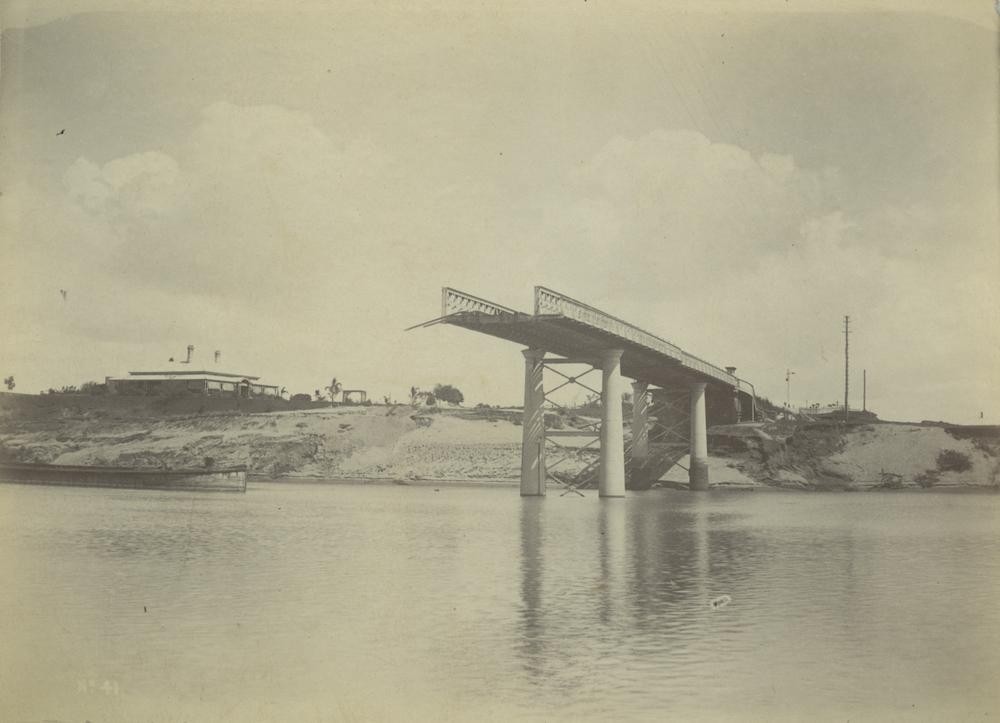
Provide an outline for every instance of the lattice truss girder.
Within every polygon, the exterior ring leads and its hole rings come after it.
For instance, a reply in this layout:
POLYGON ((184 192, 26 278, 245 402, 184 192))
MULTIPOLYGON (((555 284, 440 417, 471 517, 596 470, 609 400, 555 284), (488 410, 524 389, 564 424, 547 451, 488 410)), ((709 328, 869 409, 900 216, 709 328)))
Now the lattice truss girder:
POLYGON ((649 437, 650 442, 670 443, 674 442, 688 444, 690 440, 690 391, 685 388, 662 388, 652 390, 649 411, 650 428, 649 437))
MULTIPOLYGON (((661 448, 660 456, 666 458, 672 450, 681 447, 688 448, 690 444, 690 390, 682 387, 667 387, 651 390, 651 402, 649 408, 649 446, 657 445, 661 448)), ((689 469, 675 460, 672 464, 686 471, 689 469)))
MULTIPOLYGON (((556 450, 559 455, 552 463, 546 458, 546 471, 547 479, 552 479, 563 488, 563 494, 574 493, 582 495, 578 488, 585 482, 583 478, 585 472, 599 465, 600 437, 601 421, 585 423, 582 428, 575 430, 566 430, 564 435, 558 433, 563 430, 545 431, 544 438, 548 449, 556 450), (552 475, 554 469, 569 462, 589 458, 588 462, 569 479, 563 479, 561 475, 552 475), (552 434, 563 436, 592 436, 591 440, 582 445, 571 446, 557 442, 552 438, 552 434), (597 460, 592 459, 595 452, 599 455, 597 460)), ((551 395, 570 386, 578 386, 599 397, 602 393, 580 379, 601 369, 586 362, 579 362, 590 367, 577 375, 563 373, 557 366, 568 362, 570 360, 546 358, 542 360, 543 373, 548 370, 564 380, 550 390, 543 384, 543 420, 545 409, 555 409, 567 415, 571 414, 571 410, 553 399, 551 395)))
MULTIPOLYGON (((563 488, 563 495, 571 493, 583 494, 578 490, 593 481, 600 465, 600 437, 601 421, 589 422, 574 430, 546 430, 544 438, 547 449, 556 453, 555 460, 546 460, 546 476, 563 488), (593 438, 581 445, 569 445, 558 442, 552 437, 589 436, 593 438), (559 468, 581 460, 585 462, 581 469, 563 474, 551 474, 559 468)), ((688 447, 690 427, 689 390, 673 388, 653 388, 646 392, 648 400, 648 449, 645 464, 654 467, 675 456, 677 447, 688 447)), ((543 372, 551 372, 560 378, 560 382, 550 389, 543 384, 543 409, 556 410, 570 416, 573 411, 551 398, 558 392, 574 385, 600 397, 602 393, 583 378, 595 372, 600 372, 600 368, 589 361, 549 357, 542 360, 543 372), (559 368, 566 364, 577 364, 589 366, 580 374, 566 373, 559 368)), ((625 446, 625 459, 631 464, 634 443, 630 439, 625 446)), ((678 462, 671 462, 685 469, 678 462)))

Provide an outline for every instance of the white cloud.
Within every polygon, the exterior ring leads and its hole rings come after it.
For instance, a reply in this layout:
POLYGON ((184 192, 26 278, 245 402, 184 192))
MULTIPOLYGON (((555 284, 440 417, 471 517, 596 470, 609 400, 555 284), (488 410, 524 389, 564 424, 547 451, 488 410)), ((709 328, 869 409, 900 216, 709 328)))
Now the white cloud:
POLYGON ((5 352, 5 364, 20 369, 26 386, 67 384, 164 361, 192 342, 200 349, 223 348, 225 360, 247 372, 270 375, 289 387, 313 387, 312 374, 332 374, 400 396, 411 384, 434 384, 440 364, 418 346, 429 338, 402 334, 403 328, 432 316, 439 279, 455 275, 473 259, 490 255, 487 247, 448 243, 467 236, 467 226, 457 218, 470 212, 469 185, 448 194, 415 183, 395 166, 395 161, 364 136, 343 141, 320 129, 309 115, 275 106, 242 106, 217 102, 205 109, 188 135, 172 149, 136 152, 101 164, 81 157, 64 170, 61 188, 11 187, 0 200, 10 239, 17 238, 18 274, 4 290, 4 308, 19 310, 0 321, 0 335, 17 342, 5 352), (69 290, 65 303, 57 291, 69 290))
MULTIPOLYGON (((310 115, 275 106, 209 105, 181 143, 169 149, 142 151, 99 164, 82 157, 65 170, 61 195, 21 185, 4 193, 1 219, 17 230, 20 273, 6 290, 4 307, 18 310, 0 331, 18 342, 17 364, 35 366, 47 384, 74 383, 160 360, 194 342, 200 349, 223 348, 226 361, 295 389, 316 386, 311 375, 335 373, 380 396, 385 390, 400 396, 410 384, 457 383, 470 399, 516 401, 519 359, 514 349, 448 329, 402 335, 401 328, 432 316, 437 286, 451 283, 482 294, 541 283, 559 288, 646 327, 719 364, 734 363, 765 393, 782 400, 784 368, 796 369, 794 398, 830 402, 842 393, 842 315, 855 318, 855 364, 870 369, 872 405, 892 417, 962 416, 1000 400, 987 383, 1000 367, 1000 307, 992 270, 999 266, 982 210, 917 204, 847 209, 840 203, 846 181, 836 169, 803 169, 792 156, 747 151, 691 131, 661 129, 639 137, 610 139, 544 200, 541 221, 513 214, 485 179, 445 178, 446 187, 420 183, 420 175, 365 138, 340 139, 321 129, 310 115), (957 358, 973 383, 959 387, 929 383, 954 373, 957 358), (940 241, 951 237, 962 241, 959 254, 940 241), (58 288, 70 289, 69 303, 59 299, 58 288), (906 387, 926 390, 918 399, 906 387)), ((524 308, 526 300, 506 296, 497 300, 524 308)))
POLYGON ((347 265, 363 273, 377 251, 381 214, 378 186, 389 177, 389 160, 369 142, 340 143, 319 130, 308 115, 275 106, 242 107, 222 102, 207 107, 189 137, 171 155, 158 151, 140 152, 99 165, 85 158, 78 159, 63 175, 69 201, 92 214, 93 224, 112 231, 105 248, 114 250, 103 260, 107 273, 165 290, 239 299, 245 303, 279 303, 286 296, 288 276, 319 284, 330 270, 347 265))
POLYGON ((881 380, 883 410, 892 417, 914 417, 938 408, 940 415, 968 419, 982 407, 1000 409, 1000 392, 981 383, 920 395, 907 391, 927 388, 928 381, 962 373, 972 380, 995 379, 1000 369, 1000 297, 995 280, 999 264, 990 208, 914 204, 904 207, 874 205, 849 212, 841 207, 843 177, 834 169, 804 169, 787 156, 753 154, 693 132, 660 130, 635 139, 615 138, 598 151, 574 178, 577 201, 552 212, 550 237, 563 239, 554 259, 582 254, 594 263, 570 266, 564 276, 570 288, 717 363, 736 363, 764 392, 782 400, 784 368, 797 369, 795 399, 830 401, 842 396, 843 370, 842 318, 848 313, 855 321, 855 372, 866 366, 881 380))
POLYGON ((110 218, 121 216, 138 219, 149 215, 162 215, 173 210, 179 199, 183 181, 177 162, 165 153, 152 151, 135 154, 112 160, 101 167, 85 158, 79 158, 64 174, 63 181, 70 198, 92 212, 106 215, 110 218))

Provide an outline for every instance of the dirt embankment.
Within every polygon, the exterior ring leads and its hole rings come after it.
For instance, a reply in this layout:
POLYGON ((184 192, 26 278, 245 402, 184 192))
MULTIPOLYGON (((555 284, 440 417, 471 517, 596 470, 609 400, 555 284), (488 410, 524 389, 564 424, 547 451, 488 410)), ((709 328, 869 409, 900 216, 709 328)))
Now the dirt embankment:
POLYGON ((13 403, 0 397, 0 460, 59 464, 149 467, 200 467, 209 461, 216 466, 247 465, 251 473, 273 477, 433 479, 515 479, 519 473, 520 429, 505 414, 432 413, 407 406, 333 407, 277 411, 228 410, 171 414, 156 400, 123 402, 109 399, 107 404, 64 398, 61 405, 48 400, 34 406, 22 398, 13 403))
POLYGON ((834 423, 808 423, 796 425, 747 425, 713 428, 710 432, 710 453, 729 459, 737 469, 762 482, 783 487, 809 489, 884 489, 1000 486, 1000 429, 981 429, 905 423, 877 423, 846 426, 834 423))
MULTIPOLYGON (((199 467, 209 461, 216 466, 247 465, 252 473, 272 477, 504 480, 515 481, 519 477, 521 431, 519 410, 447 410, 435 412, 404 406, 273 408, 214 409, 191 397, 172 403, 162 399, 54 398, 0 394, 0 460, 69 464, 150 467, 199 467)), ((854 424, 763 424, 714 427, 709 431, 710 474, 713 484, 724 486, 774 486, 805 489, 935 488, 964 486, 993 487, 1000 485, 1000 430, 891 423, 854 424)), ((688 474, 678 465, 662 476, 663 484, 685 486, 688 474)), ((559 470, 593 461, 584 455, 559 470)), ((549 426, 581 421, 560 419, 549 426)))

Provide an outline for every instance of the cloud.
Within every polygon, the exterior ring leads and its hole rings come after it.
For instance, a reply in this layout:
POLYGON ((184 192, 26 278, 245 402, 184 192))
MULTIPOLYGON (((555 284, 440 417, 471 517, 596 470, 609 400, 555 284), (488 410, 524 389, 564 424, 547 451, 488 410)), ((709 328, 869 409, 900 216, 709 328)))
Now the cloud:
POLYGON ((1000 298, 995 281, 1000 262, 995 241, 995 209, 973 203, 961 206, 916 200, 905 206, 887 205, 874 198, 869 206, 843 205, 845 179, 836 168, 804 169, 789 155, 755 154, 692 131, 662 129, 634 138, 614 137, 572 176, 572 203, 551 210, 547 238, 563 239, 550 254, 550 262, 578 254, 592 261, 562 275, 568 289, 715 362, 736 364, 766 393, 784 399, 780 383, 786 366, 797 370, 795 399, 831 401, 843 393, 843 315, 852 315, 855 325, 853 366, 873 369, 883 385, 886 414, 915 417, 928 408, 949 409, 956 419, 982 406, 1000 407, 1000 393, 981 384, 919 398, 910 397, 899 385, 921 388, 931 380, 953 375, 960 366, 971 379, 995 379, 1000 365, 1000 298))
POLYGON ((689 130, 667 129, 609 139, 542 196, 514 205, 491 185, 489 174, 424 176, 364 136, 343 139, 321 128, 309 114, 277 106, 243 106, 221 101, 207 107, 170 148, 146 149, 101 163, 82 157, 66 167, 58 193, 20 183, 0 197, 0 218, 17 229, 20 272, 4 292, 17 318, 4 320, 6 338, 18 339, 21 369, 72 339, 74 383, 111 372, 109 358, 135 368, 192 344, 224 350, 226 360, 243 360, 247 373, 274 374, 281 385, 311 387, 317 369, 400 394, 411 384, 456 383, 474 399, 516 400, 519 357, 508 347, 445 329, 403 336, 399 330, 433 315, 433 305, 418 302, 448 283, 523 308, 508 290, 543 283, 575 295, 665 337, 718 364, 734 364, 765 393, 782 400, 784 368, 795 368, 795 399, 827 402, 842 395, 842 316, 853 315, 855 364, 871 371, 870 400, 890 416, 953 416, 1000 400, 987 383, 1000 367, 1000 305, 992 271, 999 268, 989 209, 913 200, 901 205, 844 203, 848 179, 836 168, 803 168, 792 155, 751 151, 689 130), (956 358, 974 383, 965 387, 932 383, 955 373, 956 358), (507 349, 512 374, 496 374, 500 345, 507 349), (907 395, 906 386, 928 390, 920 400, 907 395), (57 289, 70 289, 70 303, 62 304, 57 289), (459 341, 448 354, 438 345, 459 341))
POLYGON ((162 216, 175 208, 179 200, 183 180, 177 162, 165 153, 150 151, 115 159, 101 166, 81 157, 64 173, 63 182, 71 199, 93 213, 106 215, 110 220, 117 218, 138 219, 148 216, 162 216))
POLYGON ((366 140, 341 143, 321 131, 308 115, 275 106, 238 106, 220 101, 205 109, 197 126, 171 155, 158 151, 139 152, 99 165, 83 157, 65 172, 63 180, 70 203, 92 215, 93 223, 111 231, 104 266, 109 274, 168 291, 233 298, 249 303, 271 302, 284 293, 288 276, 321 281, 327 269, 369 262, 361 237, 371 250, 372 232, 381 216, 374 188, 387 176, 388 158, 366 140))
MULTIPOLYGON (((6 222, 19 271, 4 289, 4 308, 17 311, 0 320, 0 336, 13 341, 6 362, 19 369, 31 368, 42 384, 71 383, 88 378, 159 363, 188 344, 223 349, 226 359, 247 372, 277 376, 283 385, 307 384, 316 370, 388 389, 441 381, 408 368, 423 353, 425 366, 436 367, 427 351, 405 346, 419 341, 415 335, 401 336, 404 328, 433 315, 436 286, 478 257, 489 258, 491 245, 451 244, 467 235, 466 217, 475 216, 475 186, 457 183, 451 192, 419 183, 398 168, 395 159, 365 135, 342 139, 318 127, 311 115, 277 106, 242 106, 220 101, 205 108, 179 142, 169 148, 139 151, 100 163, 84 156, 64 168, 58 188, 20 183, 0 197, 0 218, 6 222), (412 295, 428 291, 429 303, 413 306, 412 295), (61 288, 70 291, 65 304, 57 292, 61 288), (354 352, 363 339, 364 354, 354 352)), ((495 275, 495 263, 483 272, 495 275)))
POLYGON ((668 287, 678 293, 704 282, 698 273, 676 274, 677 268, 718 273, 748 267, 757 255, 783 252, 800 240, 802 223, 827 212, 829 198, 836 198, 838 179, 835 169, 809 171, 797 167, 792 157, 770 154, 755 157, 746 150, 729 144, 711 142, 705 135, 690 130, 658 130, 634 139, 618 137, 605 144, 573 177, 573 205, 553 211, 552 222, 558 234, 573 238, 584 228, 593 228, 591 243, 615 250, 627 272, 667 273, 672 279, 668 287))

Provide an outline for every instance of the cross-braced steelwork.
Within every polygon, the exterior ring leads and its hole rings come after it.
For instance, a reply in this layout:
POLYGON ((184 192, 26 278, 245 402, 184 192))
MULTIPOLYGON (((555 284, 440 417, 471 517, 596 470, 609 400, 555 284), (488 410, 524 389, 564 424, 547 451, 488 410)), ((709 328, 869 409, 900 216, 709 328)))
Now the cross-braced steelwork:
POLYGON ((652 400, 650 412, 652 423, 649 433, 650 443, 670 443, 686 445, 690 442, 690 422, 689 399, 690 395, 688 389, 657 389, 652 392, 652 400))
POLYGON ((546 467, 549 477, 563 488, 562 495, 573 493, 583 496, 580 490, 586 483, 586 473, 594 463, 594 458, 599 452, 599 448, 595 446, 600 440, 601 421, 587 422, 582 420, 571 410, 553 399, 554 394, 572 385, 582 388, 600 398, 601 392, 579 380, 598 369, 592 366, 578 375, 564 374, 557 366, 563 364, 577 364, 577 360, 544 358, 542 367, 560 377, 564 380, 551 389, 542 388, 545 408, 554 409, 572 421, 579 420, 579 426, 573 429, 545 429, 545 442, 560 455, 551 463, 546 460, 546 467), (589 441, 582 445, 573 446, 555 441, 554 437, 562 438, 591 436, 589 441), (581 470, 557 469, 560 465, 589 459, 581 470))

